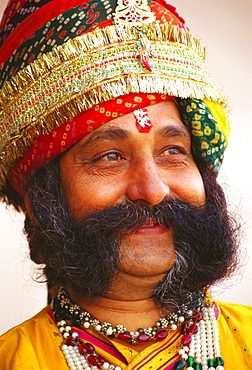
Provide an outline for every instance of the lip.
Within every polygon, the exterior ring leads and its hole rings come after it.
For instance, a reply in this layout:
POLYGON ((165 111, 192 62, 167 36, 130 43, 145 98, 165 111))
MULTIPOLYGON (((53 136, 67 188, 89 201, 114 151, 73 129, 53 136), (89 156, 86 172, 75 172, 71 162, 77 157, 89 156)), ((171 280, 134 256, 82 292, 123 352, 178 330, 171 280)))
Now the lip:
POLYGON ((155 220, 151 220, 141 226, 135 233, 135 234, 148 235, 159 235, 164 233, 168 231, 167 227, 165 225, 161 224, 160 224, 155 220))

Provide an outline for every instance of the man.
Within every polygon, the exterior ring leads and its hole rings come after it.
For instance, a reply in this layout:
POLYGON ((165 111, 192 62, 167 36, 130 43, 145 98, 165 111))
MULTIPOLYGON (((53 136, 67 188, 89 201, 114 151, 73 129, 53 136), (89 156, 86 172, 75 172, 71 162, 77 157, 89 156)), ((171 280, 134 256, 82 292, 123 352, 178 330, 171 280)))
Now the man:
POLYGON ((0 369, 48 369, 58 367, 64 369, 219 369, 252 368, 250 329, 251 325, 251 308, 214 302, 207 290, 211 285, 232 273, 236 266, 239 227, 228 214, 224 195, 216 179, 226 146, 229 130, 225 101, 205 70, 205 52, 203 47, 190 33, 173 7, 161 1, 148 3, 144 1, 92 2, 52 0, 39 2, 36 6, 26 3, 10 3, 3 20, 1 56, 1 186, 3 199, 26 213, 25 225, 32 260, 45 266, 44 273, 53 296, 53 303, 36 316, 1 336, 0 369))

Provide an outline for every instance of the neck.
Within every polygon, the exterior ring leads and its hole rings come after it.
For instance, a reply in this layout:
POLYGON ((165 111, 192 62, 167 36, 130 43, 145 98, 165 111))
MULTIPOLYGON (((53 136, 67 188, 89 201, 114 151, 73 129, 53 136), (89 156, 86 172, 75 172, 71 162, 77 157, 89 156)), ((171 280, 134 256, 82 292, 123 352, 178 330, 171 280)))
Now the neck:
MULTIPOLYGON (((136 331, 140 328, 144 328, 153 327, 157 322, 161 315, 157 309, 153 300, 152 299, 126 300, 121 300, 105 297, 100 297, 92 301, 88 300, 80 300, 72 293, 70 298, 82 308, 90 313, 93 317, 98 319, 101 322, 107 322, 111 323, 113 327, 120 324, 127 328, 127 331, 132 332, 136 331)), ((132 344, 127 341, 117 338, 112 339, 117 342, 132 348, 137 351, 140 351, 152 344, 152 340, 145 343, 132 344)))
POLYGON ((157 309, 154 301, 151 297, 156 284, 160 281, 160 276, 147 278, 131 276, 127 274, 122 280, 118 273, 114 280, 111 289, 105 296, 92 300, 81 297, 73 291, 69 291, 71 299, 81 307, 89 312, 94 317, 100 320, 101 322, 108 321, 114 326, 118 324, 123 324, 130 331, 135 331, 139 328, 153 326, 160 317, 160 316, 169 314, 169 310, 162 311, 157 309))
MULTIPOLYGON (((69 293, 72 301, 78 304, 83 309, 87 311, 101 322, 107 322, 111 323, 113 327, 121 323, 130 332, 136 331, 140 328, 144 328, 153 327, 157 322, 160 317, 164 317, 169 313, 169 309, 162 311, 157 308, 154 301, 151 297, 153 291, 160 277, 138 277, 138 278, 128 275, 123 278, 122 280, 118 273, 114 280, 111 288, 107 295, 91 300, 82 297, 70 290, 69 293)), ((136 350, 141 350, 145 347, 151 344, 151 342, 142 344, 132 345, 117 338, 115 340, 125 345, 126 344, 136 350)))
POLYGON ((88 300, 79 300, 78 297, 71 293, 72 300, 85 310, 86 310, 94 317, 100 320, 101 322, 108 321, 114 326, 118 324, 122 324, 127 327, 128 331, 136 331, 140 327, 144 327, 153 326, 155 322, 159 319, 161 313, 157 309, 153 300, 152 299, 126 300, 119 300, 111 298, 105 297, 100 297, 92 301, 88 300))

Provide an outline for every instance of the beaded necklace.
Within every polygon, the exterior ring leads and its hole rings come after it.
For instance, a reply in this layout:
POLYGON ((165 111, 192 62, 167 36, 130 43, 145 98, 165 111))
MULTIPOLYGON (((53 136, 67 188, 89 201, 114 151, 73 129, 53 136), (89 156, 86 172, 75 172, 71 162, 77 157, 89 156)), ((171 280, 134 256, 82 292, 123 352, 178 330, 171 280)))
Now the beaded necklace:
POLYGON ((174 331, 179 328, 183 336, 181 342, 181 347, 178 352, 180 358, 173 368, 175 370, 224 370, 224 362, 221 356, 219 343, 218 328, 214 311, 214 307, 205 301, 203 292, 189 295, 186 303, 181 305, 177 311, 170 313, 164 318, 160 318, 154 326, 149 328, 139 329, 134 332, 130 332, 121 324, 117 325, 113 328, 111 324, 107 322, 102 323, 98 320, 94 318, 86 311, 82 310, 80 306, 72 302, 66 290, 61 288, 57 297, 54 298, 52 305, 56 322, 64 339, 62 349, 68 365, 71 370, 93 369, 110 370, 121 370, 120 366, 115 366, 107 362, 95 352, 94 346, 90 343, 85 343, 79 338, 78 334, 71 326, 75 326, 82 329, 92 328, 110 339, 117 338, 125 340, 133 344, 144 343, 150 341, 159 341, 165 339, 170 331, 174 331))

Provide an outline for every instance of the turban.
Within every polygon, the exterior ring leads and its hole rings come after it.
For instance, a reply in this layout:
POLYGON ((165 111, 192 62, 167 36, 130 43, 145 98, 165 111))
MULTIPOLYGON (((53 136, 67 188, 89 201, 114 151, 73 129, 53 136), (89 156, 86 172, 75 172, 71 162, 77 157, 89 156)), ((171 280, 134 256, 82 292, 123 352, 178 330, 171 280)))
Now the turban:
POLYGON ((158 102, 174 98, 184 123, 191 134, 193 155, 197 163, 201 163, 217 173, 222 162, 229 133, 229 125, 227 115, 227 102, 206 71, 206 53, 203 44, 193 36, 174 7, 161 0, 10 0, 4 14, 0 29, 0 197, 6 198, 6 189, 11 186, 22 196, 26 184, 31 174, 67 149, 91 131, 110 120, 119 116, 158 102))

